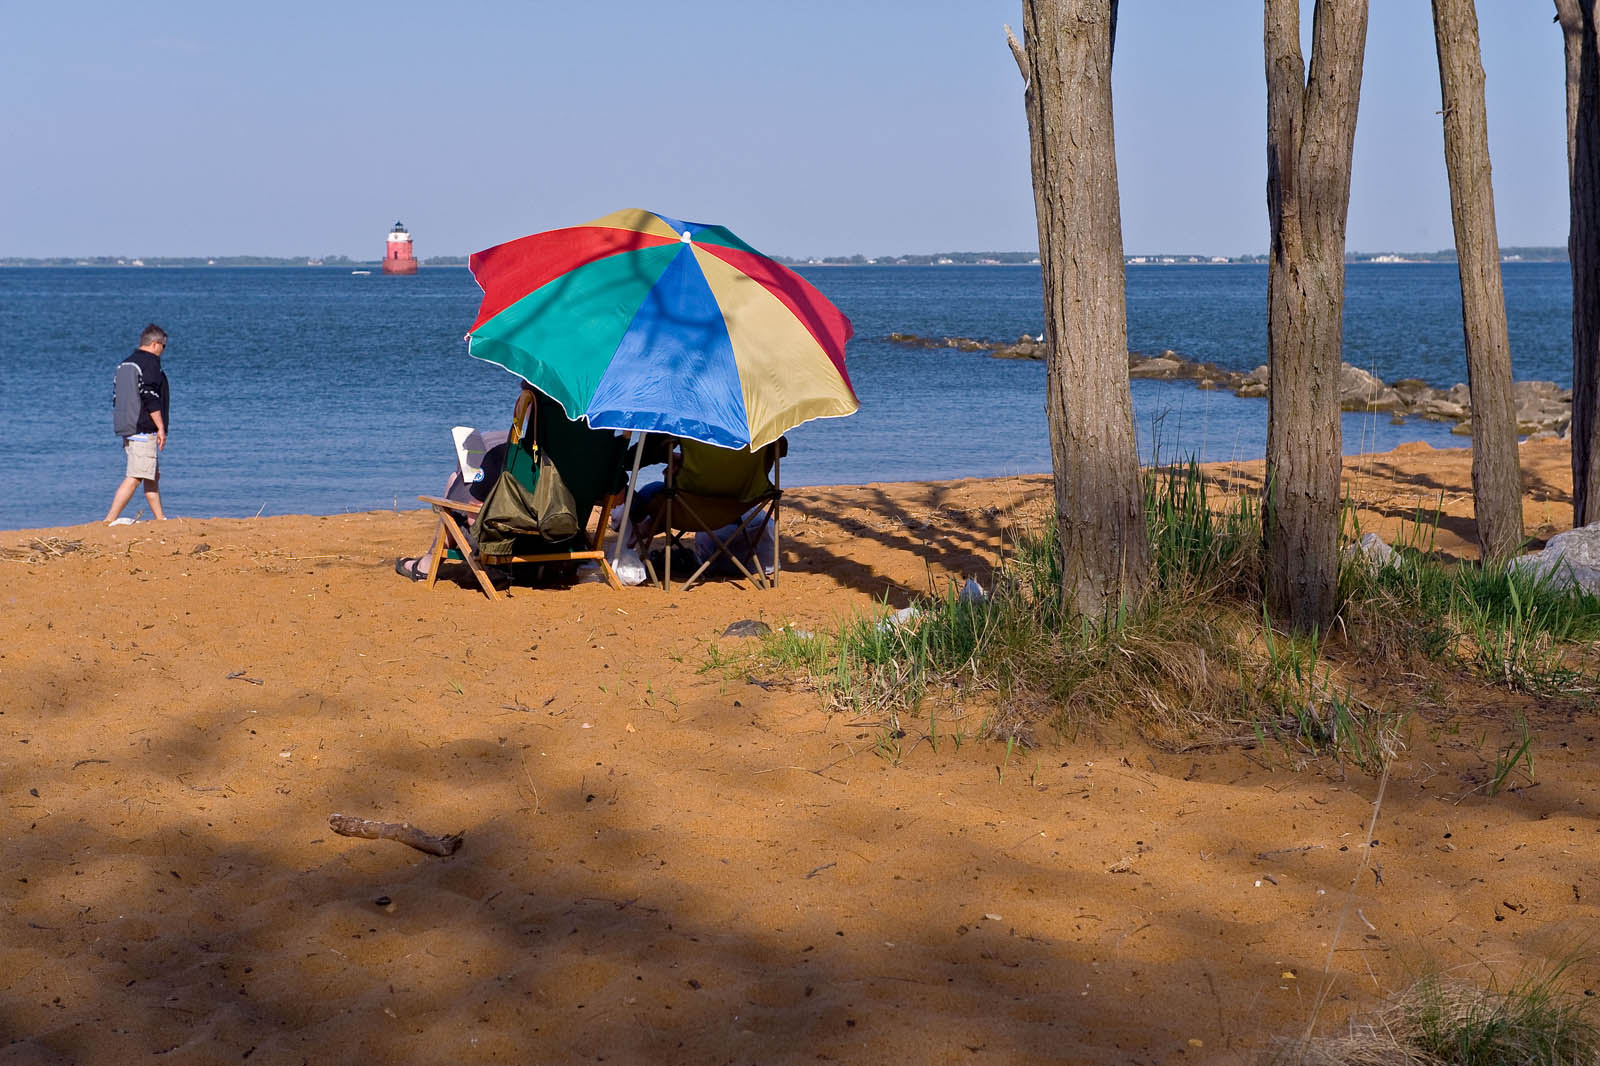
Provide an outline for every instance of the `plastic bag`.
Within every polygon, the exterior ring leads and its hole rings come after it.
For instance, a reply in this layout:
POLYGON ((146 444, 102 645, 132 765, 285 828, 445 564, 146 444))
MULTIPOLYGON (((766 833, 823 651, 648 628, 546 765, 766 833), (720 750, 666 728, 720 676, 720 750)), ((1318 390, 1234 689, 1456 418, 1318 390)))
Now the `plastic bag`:
POLYGON ((643 560, 632 544, 633 529, 629 524, 622 542, 622 546, 617 552, 612 564, 619 581, 626 586, 635 586, 644 584, 648 579, 648 574, 643 560))
MULTIPOLYGON (((744 565, 752 570, 758 565, 766 576, 771 576, 775 569, 776 546, 774 521, 761 521, 760 514, 761 508, 755 508, 744 516, 744 527, 735 522, 712 533, 700 532, 694 536, 693 547, 697 565, 715 556, 718 550, 717 539, 721 540, 744 565)), ((738 569, 725 558, 718 559, 713 569, 727 574, 738 575, 738 569)))

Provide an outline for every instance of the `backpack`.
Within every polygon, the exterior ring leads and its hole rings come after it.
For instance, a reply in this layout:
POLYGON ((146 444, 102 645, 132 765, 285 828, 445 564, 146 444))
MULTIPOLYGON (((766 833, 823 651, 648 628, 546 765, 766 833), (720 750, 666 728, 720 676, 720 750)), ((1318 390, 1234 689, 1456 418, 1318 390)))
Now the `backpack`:
POLYGON ((119 437, 132 436, 139 432, 138 424, 143 411, 143 405, 140 394, 142 375, 139 366, 130 360, 126 360, 116 366, 113 395, 113 431, 119 437))

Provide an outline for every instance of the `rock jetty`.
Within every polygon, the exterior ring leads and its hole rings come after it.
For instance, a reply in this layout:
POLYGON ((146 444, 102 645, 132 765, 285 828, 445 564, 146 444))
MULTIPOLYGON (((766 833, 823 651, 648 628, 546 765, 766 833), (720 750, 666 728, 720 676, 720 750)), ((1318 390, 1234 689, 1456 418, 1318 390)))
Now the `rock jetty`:
MULTIPOLYGON (((1341 369, 1339 385, 1341 410, 1390 413, 1395 422, 1411 417, 1453 423, 1453 433, 1471 434, 1471 412, 1468 386, 1462 382, 1441 390, 1418 379, 1402 379, 1388 384, 1366 371, 1345 362, 1341 369)), ((1225 389, 1241 397, 1266 397, 1268 389, 1268 369, 1264 364, 1247 373, 1185 358, 1170 349, 1156 354, 1129 352, 1129 376, 1135 378, 1192 382, 1199 389, 1225 389)), ((1519 434, 1532 438, 1566 436, 1571 417, 1571 391, 1549 381, 1518 381, 1512 385, 1519 434)), ((890 342, 915 347, 986 353, 995 358, 1042 359, 1046 349, 1041 337, 1025 334, 1012 343, 990 342, 964 337, 928 337, 898 332, 887 335, 890 342)))

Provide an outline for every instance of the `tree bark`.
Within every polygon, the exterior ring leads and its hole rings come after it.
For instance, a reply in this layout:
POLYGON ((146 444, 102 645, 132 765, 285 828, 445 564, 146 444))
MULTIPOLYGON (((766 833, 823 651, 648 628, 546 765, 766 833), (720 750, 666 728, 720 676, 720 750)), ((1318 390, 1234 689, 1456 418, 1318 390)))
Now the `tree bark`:
POLYGON ((1484 81, 1474 0, 1432 0, 1441 89, 1445 152, 1460 282, 1471 411, 1475 512, 1481 555, 1486 559, 1504 559, 1517 552, 1523 544, 1520 461, 1518 456, 1511 362, 1488 144, 1484 81))
POLYGON ((1576 123, 1581 77, 1581 48, 1583 19, 1579 6, 1580 0, 1554 0, 1557 13, 1556 22, 1560 25, 1563 35, 1565 76, 1568 162, 1569 168, 1569 185, 1574 176, 1574 159, 1576 139, 1576 123))
POLYGON ((1023 0, 1024 46, 1012 45, 1024 78, 1043 281, 1047 355, 1047 404, 1064 602, 1082 615, 1098 619, 1143 595, 1151 569, 1129 387, 1124 266, 1113 128, 1111 75, 1117 0, 1023 0))
POLYGON ((1270 611, 1297 631, 1327 631, 1337 606, 1341 439, 1338 380, 1342 359, 1343 262, 1353 143, 1359 100, 1367 22, 1367 0, 1316 0, 1309 81, 1300 49, 1299 0, 1264 0, 1264 24, 1267 94, 1267 198, 1271 231, 1268 299, 1269 413, 1264 539, 1267 601, 1270 611))
POLYGON ((1574 526, 1583 526, 1600 520, 1600 465, 1595 460, 1600 451, 1600 50, 1597 46, 1595 0, 1556 0, 1557 20, 1563 32, 1566 81, 1569 181, 1569 256, 1572 281, 1573 404, 1569 431, 1574 493, 1574 526))

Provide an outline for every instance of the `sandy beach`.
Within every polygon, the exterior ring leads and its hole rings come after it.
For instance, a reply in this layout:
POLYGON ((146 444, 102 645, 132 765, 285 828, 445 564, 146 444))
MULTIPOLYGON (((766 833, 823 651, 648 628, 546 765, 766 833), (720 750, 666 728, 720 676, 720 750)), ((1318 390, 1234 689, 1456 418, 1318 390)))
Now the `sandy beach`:
MULTIPOLYGON (((897 764, 873 752, 879 723, 828 713, 814 692, 751 657, 754 642, 719 636, 741 618, 815 627, 970 576, 985 582, 1012 529, 1048 511, 1048 477, 790 490, 784 505, 782 584, 770 592, 723 580, 696 589, 522 588, 492 603, 463 578, 431 589, 396 577, 392 560, 424 550, 433 525, 422 511, 0 532, 1 680, 0 1063, 422 1063, 1078 1063, 1243 1062, 1312 1020, 1326 1033, 1429 970, 1486 982, 1565 955, 1600 924, 1600 721, 1569 701, 1420 681, 1403 695, 1413 718, 1362 867, 1378 781, 1268 745, 1155 746, 1102 722, 1013 752, 980 736, 982 710, 941 705, 938 748, 911 726, 897 764), (466 835, 448 858, 329 831, 333 812, 466 835), (1533 728, 1535 784, 1489 797, 1482 788, 1518 712, 1533 728)), ((1418 445, 1346 464, 1363 525, 1392 538, 1403 520, 1441 507, 1439 549, 1471 556, 1470 454, 1418 445)), ((1571 523, 1569 453, 1560 440, 1523 445, 1527 532, 1541 541, 1571 523)), ((1585 960, 1570 971, 1577 988, 1600 992, 1600 966, 1585 960)), ((1260 463, 1212 471, 1242 484, 1260 477, 1260 463)))

